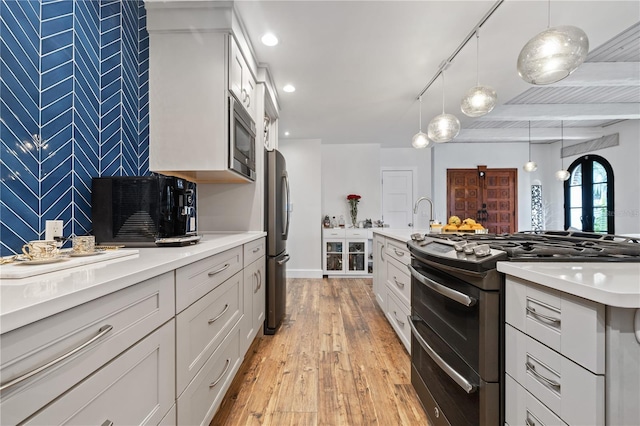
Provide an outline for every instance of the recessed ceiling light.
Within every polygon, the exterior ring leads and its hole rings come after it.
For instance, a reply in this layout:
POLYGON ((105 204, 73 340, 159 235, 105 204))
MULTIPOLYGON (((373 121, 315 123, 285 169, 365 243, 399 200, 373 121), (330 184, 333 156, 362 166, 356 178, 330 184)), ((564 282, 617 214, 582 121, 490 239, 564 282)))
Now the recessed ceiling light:
POLYGON ((285 136, 289 136, 290 133, 287 131, 285 131, 284 134, 285 136))
POLYGON ((296 90, 294 86, 290 84, 288 84, 284 86, 283 89, 285 92, 294 92, 296 90))
POLYGON ((267 33, 262 36, 261 40, 264 45, 269 46, 273 46, 277 45, 279 41, 277 37, 273 34, 271 33, 267 33))

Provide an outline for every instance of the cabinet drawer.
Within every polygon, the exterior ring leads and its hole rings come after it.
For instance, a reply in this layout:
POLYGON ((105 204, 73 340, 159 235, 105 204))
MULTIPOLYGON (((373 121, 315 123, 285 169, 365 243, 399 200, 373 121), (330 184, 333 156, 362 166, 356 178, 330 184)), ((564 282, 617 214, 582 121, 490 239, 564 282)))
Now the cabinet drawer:
POLYGON ((243 247, 240 246, 199 261, 176 270, 176 312, 180 312, 192 303, 199 299, 213 289, 235 274, 243 268, 243 247))
POLYGON ((326 238, 345 238, 345 229, 343 228, 323 228, 323 237, 326 238))
POLYGON ((387 239, 386 242, 386 254, 395 259, 401 263, 405 265, 409 264, 411 260, 410 254, 408 248, 406 247, 406 243, 395 240, 387 239))
POLYGON ((580 298, 516 278, 508 276, 505 284, 506 300, 506 322, 593 372, 597 374, 604 374, 605 366, 605 306, 600 304, 580 298))
POLYGON ((187 308, 177 316, 177 352, 176 356, 177 380, 178 396, 220 344, 224 338, 239 320, 242 314, 240 310, 242 298, 243 284, 243 272, 238 273, 187 308))
POLYGON ((244 252, 243 256, 244 260, 244 267, 249 265, 258 259, 266 254, 266 242, 265 238, 262 238, 251 242, 244 245, 244 252))
POLYGON ((167 273, 100 298, 2 335, 0 375, 3 385, 67 354, 73 354, 32 377, 2 390, 0 402, 0 424, 16 424, 60 395, 174 316, 173 273, 167 273), (71 352, 91 341, 85 348, 75 352, 71 352))
POLYGON ((177 425, 209 425, 236 373, 240 366, 241 361, 240 352, 240 334, 239 327, 236 327, 209 359, 178 399, 177 412, 177 425))
POLYGON ((505 376, 505 422, 509 425, 517 426, 518 425, 524 425, 567 426, 563 421, 508 375, 505 376))
POLYGON ((388 287, 392 289, 396 296, 399 297, 402 302, 408 306, 410 306, 411 294, 411 278, 408 272, 407 266, 399 262, 393 258, 390 258, 387 262, 386 282, 388 287))
POLYGON ((364 239, 368 239, 368 230, 363 228, 352 228, 350 229, 345 229, 345 238, 364 239))
POLYGON ((174 376, 173 371, 174 359, 174 324, 172 320, 138 343, 57 400, 26 423, 36 425, 103 425, 110 421, 115 425, 156 425, 164 418, 174 403, 174 376))
POLYGON ((390 291, 388 291, 386 299, 387 303, 386 317, 409 353, 411 353, 410 345, 411 343, 411 330, 407 318, 410 314, 410 308, 404 304, 390 291))
POLYGON ((604 376, 596 375, 507 324, 505 332, 506 364, 505 368, 507 373, 552 411, 567 423, 573 425, 604 425, 604 376))

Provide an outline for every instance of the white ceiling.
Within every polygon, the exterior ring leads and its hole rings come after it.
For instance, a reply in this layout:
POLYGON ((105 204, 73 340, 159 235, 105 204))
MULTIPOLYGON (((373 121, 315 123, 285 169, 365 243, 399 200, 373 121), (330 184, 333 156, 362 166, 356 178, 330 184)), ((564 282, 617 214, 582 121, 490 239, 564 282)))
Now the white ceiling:
MULTIPOLYGON (((235 1, 235 6, 245 26, 259 63, 268 65, 277 88, 280 105, 279 138, 305 139, 319 138, 326 144, 351 143, 377 143, 385 147, 410 147, 411 138, 418 130, 418 95, 437 72, 442 61, 449 57, 496 1, 245 1, 235 1), (275 47, 264 46, 259 39, 268 31, 275 33, 281 42, 275 47), (289 82, 298 90, 287 94, 281 88, 289 82)), ((476 83, 476 38, 472 37, 445 72, 445 111, 457 115, 463 126, 457 142, 502 141, 527 141, 529 119, 533 143, 560 140, 560 122, 564 120, 564 139, 569 142, 593 139, 607 134, 606 125, 624 119, 640 119, 640 1, 550 1, 551 26, 573 25, 585 30, 590 42, 590 57, 574 74, 553 86, 532 86, 520 79, 516 70, 517 55, 526 42, 547 27, 548 2, 506 0, 480 29, 479 81, 498 90, 498 106, 484 118, 472 119, 459 112, 460 101, 466 91, 476 83)), ((442 112, 442 79, 438 78, 423 96, 422 128, 425 132, 430 120, 442 112)))

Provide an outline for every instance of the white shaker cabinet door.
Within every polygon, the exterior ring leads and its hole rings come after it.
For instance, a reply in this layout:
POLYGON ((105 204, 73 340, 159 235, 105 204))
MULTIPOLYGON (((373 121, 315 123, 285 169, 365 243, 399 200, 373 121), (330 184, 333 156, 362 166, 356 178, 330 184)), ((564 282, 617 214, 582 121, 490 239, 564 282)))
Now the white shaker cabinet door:
POLYGON ((173 406, 175 398, 175 376, 173 372, 175 360, 175 332, 174 319, 163 326, 131 348, 40 412, 25 424, 32 425, 100 425, 106 424, 121 425, 156 425, 164 419, 171 423, 165 416, 173 406))

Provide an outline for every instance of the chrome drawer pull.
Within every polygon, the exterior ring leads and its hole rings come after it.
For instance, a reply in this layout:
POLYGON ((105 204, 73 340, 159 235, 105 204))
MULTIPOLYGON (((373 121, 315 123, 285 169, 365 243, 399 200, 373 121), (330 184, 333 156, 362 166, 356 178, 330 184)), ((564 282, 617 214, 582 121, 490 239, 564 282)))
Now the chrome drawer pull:
POLYGON ((254 249, 253 248, 252 253, 257 253, 260 249, 260 247, 258 247, 254 249))
POLYGON ((394 248, 394 253, 395 251, 396 255, 400 256, 404 256, 405 253, 402 251, 397 250, 399 249, 394 248))
POLYGON ((380 257, 381 261, 384 261, 385 260, 383 255, 384 249, 385 247, 383 243, 380 248, 380 257))
POLYGON ((258 292, 260 288, 261 285, 259 280, 258 273, 259 272, 255 272, 253 275, 255 276, 256 282, 255 291, 254 289, 254 294, 258 292))
POLYGON ((227 359, 226 362, 225 367, 223 371, 217 379, 209 385, 209 387, 210 389, 214 387, 220 382, 227 372, 230 365, 230 359, 227 359))
POLYGON ((105 423, 104 421, 101 426, 113 426, 114 424, 113 422, 107 419, 106 421, 105 419, 105 423))
POLYGON ((542 375, 535 370, 535 366, 529 362, 525 363, 526 370, 531 372, 534 376, 543 382, 559 390, 561 386, 560 383, 557 382, 547 378, 542 375))
POLYGON ((402 326, 404 326, 405 322, 402 321, 398 318, 397 313, 396 311, 393 312, 397 323, 398 323, 402 326))
POLYGON ((208 273, 208 276, 211 277, 229 268, 231 265, 227 263, 222 267, 219 269, 208 273))
POLYGON ((394 276, 393 279, 396 285, 401 288, 404 288, 405 284, 401 282, 398 282, 396 276, 394 276))
POLYGON ((47 369, 52 366, 61 362, 87 347, 108 333, 114 328, 110 325, 104 325, 98 330, 98 334, 65 354, 49 362, 26 373, 21 376, 10 381, 0 386, 0 392, 25 380, 47 369))
POLYGON ((534 308, 528 307, 526 307, 526 311, 531 314, 541 319, 551 323, 554 324, 560 324, 561 320, 560 319, 545 315, 536 312, 534 308))
POLYGON ((208 324, 211 324, 216 321, 220 318, 225 314, 229 307, 228 303, 227 305, 226 303, 225 306, 222 312, 214 318, 208 320, 208 324))
POLYGON ((257 271, 259 283, 258 288, 259 289, 261 288, 262 284, 262 277, 261 270, 259 270, 257 271))
POLYGON ((417 340, 420 345, 438 366, 468 394, 470 394, 476 391, 477 387, 469 382, 459 373, 445 362, 427 343, 414 326, 412 316, 407 316, 412 333, 412 334, 417 340))
POLYGON ((475 306, 477 299, 452 289, 422 275, 414 268, 410 265, 407 265, 411 273, 411 275, 421 283, 444 296, 468 307, 475 306))

